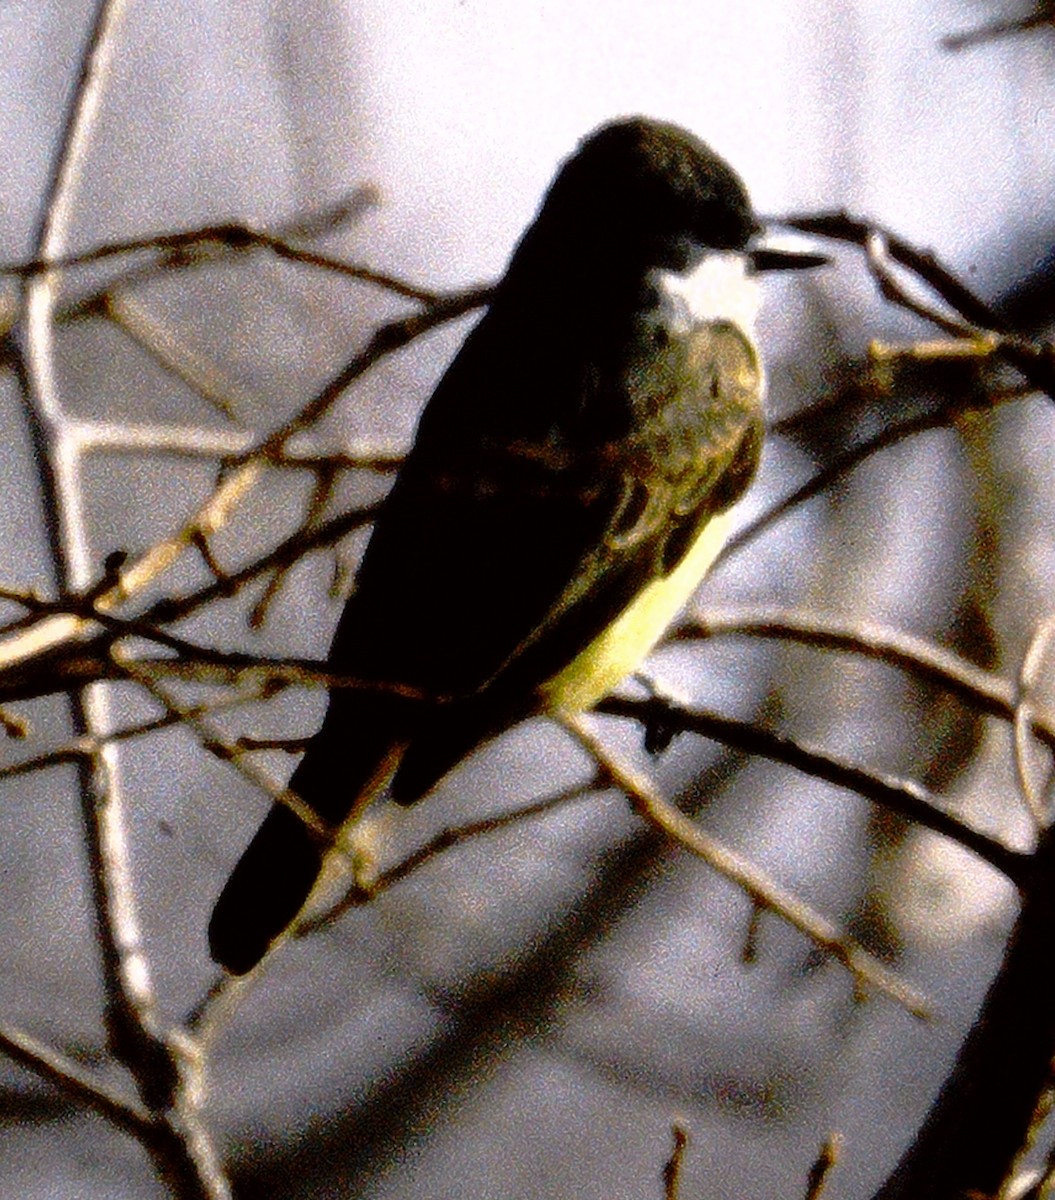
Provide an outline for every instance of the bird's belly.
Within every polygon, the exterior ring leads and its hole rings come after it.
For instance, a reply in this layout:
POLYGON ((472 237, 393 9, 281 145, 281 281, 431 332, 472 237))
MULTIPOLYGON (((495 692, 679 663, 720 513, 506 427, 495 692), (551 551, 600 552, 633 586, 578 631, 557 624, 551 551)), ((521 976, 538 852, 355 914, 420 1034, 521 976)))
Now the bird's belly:
POLYGON ((730 514, 722 513, 712 518, 705 526, 683 559, 670 574, 647 585, 607 629, 586 646, 566 667, 539 687, 541 707, 548 711, 576 712, 592 707, 641 664, 697 587, 726 541, 730 524, 730 514))

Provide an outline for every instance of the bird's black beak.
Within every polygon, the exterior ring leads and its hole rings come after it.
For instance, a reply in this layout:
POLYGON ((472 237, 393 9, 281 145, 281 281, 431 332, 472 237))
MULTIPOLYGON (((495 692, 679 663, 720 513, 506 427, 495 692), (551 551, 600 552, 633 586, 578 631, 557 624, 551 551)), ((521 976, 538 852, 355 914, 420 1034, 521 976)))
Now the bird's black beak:
POLYGON ((814 244, 797 235, 782 235, 774 236, 761 231, 753 236, 747 247, 747 258, 753 270, 757 273, 777 271, 806 270, 828 265, 831 261, 829 256, 810 247, 814 244))
POLYGON ((796 252, 762 248, 755 250, 749 250, 749 260, 755 272, 802 270, 828 265, 831 261, 829 257, 817 252, 796 252))

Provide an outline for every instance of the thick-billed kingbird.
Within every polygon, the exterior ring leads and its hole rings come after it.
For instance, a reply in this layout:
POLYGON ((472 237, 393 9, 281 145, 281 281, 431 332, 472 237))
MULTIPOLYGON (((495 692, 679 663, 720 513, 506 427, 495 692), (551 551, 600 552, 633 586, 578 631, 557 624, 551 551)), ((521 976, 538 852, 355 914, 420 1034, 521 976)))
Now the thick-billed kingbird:
POLYGON ((697 585, 727 537, 728 512, 753 477, 761 450, 763 374, 754 340, 758 270, 818 265, 820 258, 763 248, 744 186, 728 165, 697 138, 674 125, 638 117, 610 122, 586 138, 560 169, 482 317, 449 367, 421 415, 415 442, 380 513, 332 646, 328 670, 367 685, 331 691, 327 713, 288 785, 319 820, 308 824, 287 805, 275 804, 223 888, 208 929, 213 958, 236 974, 251 970, 305 904, 342 825, 385 791, 401 804, 417 800, 477 745, 531 714, 588 709, 639 665, 697 585))

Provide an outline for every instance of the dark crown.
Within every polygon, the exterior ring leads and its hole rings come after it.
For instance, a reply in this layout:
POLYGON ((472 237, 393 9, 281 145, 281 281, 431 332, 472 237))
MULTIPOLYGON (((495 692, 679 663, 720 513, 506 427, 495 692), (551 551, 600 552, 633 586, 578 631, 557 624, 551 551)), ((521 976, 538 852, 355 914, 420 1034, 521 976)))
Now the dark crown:
POLYGON ((538 226, 553 226, 553 232, 575 230, 586 237, 619 243, 685 238, 702 246, 720 249, 743 249, 755 226, 746 189, 734 171, 700 139, 676 125, 634 116, 606 124, 584 139, 574 154, 565 161, 540 208, 538 226))

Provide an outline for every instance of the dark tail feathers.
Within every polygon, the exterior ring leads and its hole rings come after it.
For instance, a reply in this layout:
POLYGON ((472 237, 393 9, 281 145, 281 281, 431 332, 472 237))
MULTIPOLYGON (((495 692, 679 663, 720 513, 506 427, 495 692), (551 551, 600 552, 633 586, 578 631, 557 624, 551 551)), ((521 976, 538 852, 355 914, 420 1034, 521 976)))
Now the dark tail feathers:
MULTIPOLYGON (((215 904, 208 931, 210 950, 214 960, 234 974, 243 975, 254 967, 300 911, 320 874, 326 847, 289 808, 275 804, 243 854, 215 904)), ((336 831, 391 752, 393 717, 390 705, 352 695, 335 693, 322 729, 315 735, 288 785, 325 822, 336 831)))
POLYGON ((234 974, 244 974, 256 966, 271 944, 292 921, 308 897, 322 867, 322 851, 302 821, 287 807, 275 805, 253 838, 224 887, 213 911, 208 931, 210 949, 213 959, 234 974))

